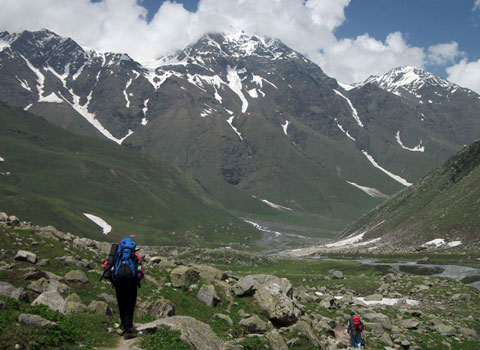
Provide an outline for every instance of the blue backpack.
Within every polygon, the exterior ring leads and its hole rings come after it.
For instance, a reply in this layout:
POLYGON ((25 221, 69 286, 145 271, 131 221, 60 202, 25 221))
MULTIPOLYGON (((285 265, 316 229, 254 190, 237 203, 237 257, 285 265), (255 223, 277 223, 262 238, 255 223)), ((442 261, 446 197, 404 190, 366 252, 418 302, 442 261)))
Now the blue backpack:
POLYGON ((135 256, 136 243, 129 238, 126 238, 121 240, 118 246, 115 264, 113 280, 116 282, 126 280, 136 280, 137 277, 136 274, 138 262, 136 255, 135 256))

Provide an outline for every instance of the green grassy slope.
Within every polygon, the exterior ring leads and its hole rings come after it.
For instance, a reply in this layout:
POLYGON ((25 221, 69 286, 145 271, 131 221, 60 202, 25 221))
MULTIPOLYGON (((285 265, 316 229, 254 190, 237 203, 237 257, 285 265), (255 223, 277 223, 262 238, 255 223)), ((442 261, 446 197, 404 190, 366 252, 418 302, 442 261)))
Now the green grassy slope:
POLYGON ((372 238, 381 236, 394 238, 396 243, 403 245, 421 244, 432 239, 441 238, 466 242, 478 242, 480 235, 480 218, 478 214, 480 209, 480 140, 472 144, 451 158, 439 168, 427 175, 414 185, 402 191, 375 209, 364 215, 354 224, 341 234, 342 238, 356 231, 369 230, 364 238, 372 238), (382 222, 378 227, 370 229, 382 222))
POLYGON ((0 157, 5 158, 0 167, 0 210, 40 224, 53 224, 62 230, 93 238, 117 239, 126 234, 134 233, 142 243, 159 244, 174 240, 177 244, 188 243, 202 244, 245 241, 246 236, 254 237, 257 233, 253 228, 229 214, 215 201, 189 176, 154 157, 122 147, 110 142, 75 135, 50 124, 43 119, 0 103, 0 157), (101 217, 114 228, 106 238, 98 226, 85 217, 82 213, 88 213, 101 217))

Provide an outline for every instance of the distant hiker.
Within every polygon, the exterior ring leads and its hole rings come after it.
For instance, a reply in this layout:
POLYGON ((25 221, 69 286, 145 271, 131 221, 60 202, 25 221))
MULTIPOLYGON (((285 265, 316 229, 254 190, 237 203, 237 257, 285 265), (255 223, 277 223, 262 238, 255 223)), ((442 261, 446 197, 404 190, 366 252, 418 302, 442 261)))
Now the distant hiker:
POLYGON ((110 280, 115 288, 123 333, 125 339, 133 338, 137 336, 137 332, 133 325, 133 319, 137 296, 137 287, 140 287, 140 282, 144 275, 144 269, 140 255, 135 251, 136 247, 136 243, 129 238, 124 238, 117 244, 113 244, 108 257, 103 266, 104 272, 101 279, 105 277, 110 280))
POLYGON ((347 331, 350 335, 350 343, 351 347, 356 348, 361 348, 362 346, 362 340, 363 322, 359 316, 355 315, 355 312, 352 311, 350 314, 351 316, 348 322, 347 327, 347 331))

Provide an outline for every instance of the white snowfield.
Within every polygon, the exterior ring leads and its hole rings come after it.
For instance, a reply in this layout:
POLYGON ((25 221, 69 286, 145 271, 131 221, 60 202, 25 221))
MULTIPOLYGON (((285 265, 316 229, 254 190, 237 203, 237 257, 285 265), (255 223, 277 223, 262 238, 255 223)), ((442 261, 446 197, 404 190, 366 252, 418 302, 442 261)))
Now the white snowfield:
POLYGON ((288 125, 291 123, 287 120, 284 122, 286 123, 281 125, 284 133, 287 137, 288 135, 287 130, 288 132, 288 125))
POLYGON ((277 204, 275 204, 265 199, 261 199, 261 201, 274 208, 280 210, 285 210, 292 211, 292 209, 287 207, 282 206, 277 204))
POLYGON ((446 245, 450 247, 455 247, 460 245, 463 243, 460 241, 453 241, 448 243, 443 239, 438 238, 427 242, 422 245, 422 247, 435 246, 436 248, 446 245))
POLYGON ((227 122, 238 136, 239 136, 240 140, 244 141, 243 140, 243 138, 241 134, 236 127, 233 126, 233 124, 234 116, 232 115, 228 120, 227 118, 227 122))
POLYGON ((364 186, 359 185, 353 182, 347 181, 346 182, 361 190, 367 194, 368 195, 375 198, 383 198, 388 199, 389 197, 388 195, 384 194, 380 191, 374 188, 372 188, 364 186))
POLYGON ((348 98, 338 91, 334 89, 334 92, 341 97, 346 100, 352 112, 352 115, 355 120, 360 127, 363 127, 363 124, 360 119, 356 110, 351 102, 348 98))
POLYGON ((404 149, 409 151, 418 152, 423 152, 425 151, 425 147, 421 144, 423 143, 421 139, 419 145, 412 148, 406 147, 402 142, 400 136, 400 131, 397 131, 396 135, 396 139, 400 146, 404 149))
POLYGON ((368 301, 363 297, 354 297, 353 300, 355 302, 359 302, 364 304, 368 306, 373 305, 388 305, 392 306, 404 300, 408 305, 413 306, 419 306, 420 302, 416 300, 410 299, 387 298, 383 298, 380 300, 368 300, 368 301))
POLYGON ((362 152, 370 162, 373 166, 377 168, 396 181, 407 187, 408 187, 412 185, 412 183, 410 183, 406 180, 399 176, 394 174, 383 168, 375 161, 373 157, 369 155, 366 151, 362 150, 362 152))
POLYGON ((0 162, 4 162, 6 160, 4 158, 0 156, 0 162))
POLYGON ((242 81, 239 75, 237 70, 228 66, 227 69, 227 75, 228 85, 233 92, 235 92, 242 102, 242 113, 246 112, 248 108, 248 102, 244 95, 242 91, 242 81))
POLYGON ((101 218, 91 214, 85 213, 82 214, 92 221, 103 229, 103 233, 106 235, 111 232, 112 228, 108 223, 101 218))

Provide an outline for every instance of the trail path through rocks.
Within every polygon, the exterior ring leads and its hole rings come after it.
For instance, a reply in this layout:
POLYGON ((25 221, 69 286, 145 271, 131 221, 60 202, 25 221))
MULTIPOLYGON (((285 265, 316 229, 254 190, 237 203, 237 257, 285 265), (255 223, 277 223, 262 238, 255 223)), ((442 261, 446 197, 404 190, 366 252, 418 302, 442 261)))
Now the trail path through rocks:
POLYGON ((140 341, 141 337, 126 340, 122 337, 120 337, 117 343, 116 347, 110 348, 99 348, 96 350, 134 350, 137 345, 140 341))

